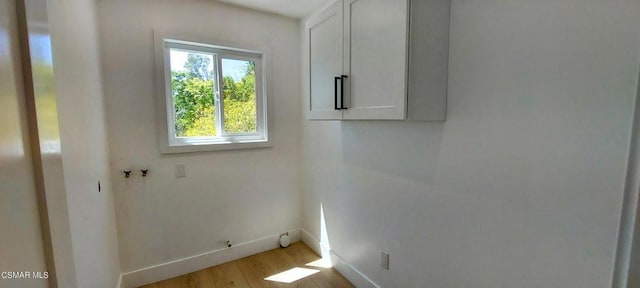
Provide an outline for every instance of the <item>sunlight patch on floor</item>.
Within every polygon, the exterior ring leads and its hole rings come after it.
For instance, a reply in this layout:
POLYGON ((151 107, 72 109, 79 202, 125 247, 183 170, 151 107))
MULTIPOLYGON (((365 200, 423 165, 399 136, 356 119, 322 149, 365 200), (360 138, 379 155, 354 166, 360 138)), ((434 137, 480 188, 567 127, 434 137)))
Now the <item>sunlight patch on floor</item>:
POLYGON ((265 280, 283 283, 291 283, 314 274, 320 272, 320 270, 304 268, 297 267, 271 276, 263 279, 265 280))
POLYGON ((326 258, 322 258, 304 265, 309 266, 320 268, 332 268, 333 266, 331 262, 331 259, 326 258))

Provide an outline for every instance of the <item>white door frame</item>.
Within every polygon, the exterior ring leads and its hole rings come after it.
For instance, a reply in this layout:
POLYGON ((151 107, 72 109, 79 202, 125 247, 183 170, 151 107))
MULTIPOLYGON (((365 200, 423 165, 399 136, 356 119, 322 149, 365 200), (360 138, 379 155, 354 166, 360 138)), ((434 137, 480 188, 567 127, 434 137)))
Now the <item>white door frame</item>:
POLYGON ((640 210, 638 209, 640 205, 640 95, 640 75, 638 75, 635 100, 633 112, 633 119, 627 165, 627 169, 624 188, 623 205, 620 219, 618 239, 612 286, 614 288, 640 287, 640 210))

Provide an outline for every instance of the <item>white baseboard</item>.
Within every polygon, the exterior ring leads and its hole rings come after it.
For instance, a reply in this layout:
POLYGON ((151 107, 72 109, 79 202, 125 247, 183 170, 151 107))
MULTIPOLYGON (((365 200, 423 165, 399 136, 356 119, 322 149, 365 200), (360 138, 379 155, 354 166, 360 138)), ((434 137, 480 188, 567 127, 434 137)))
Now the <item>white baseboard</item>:
POLYGON ((339 254, 327 247, 307 231, 303 229, 300 229, 301 239, 303 242, 318 254, 322 256, 322 251, 329 251, 334 270, 336 270, 355 286, 358 287, 364 287, 381 288, 365 275, 344 260, 339 254))
MULTIPOLYGON (((268 236, 258 239, 236 244, 232 247, 215 250, 192 256, 144 268, 122 274, 118 288, 133 288, 183 275, 217 265, 259 253, 279 247, 279 234, 268 236)), ((300 241, 300 229, 293 229, 288 232, 292 242, 300 241)))

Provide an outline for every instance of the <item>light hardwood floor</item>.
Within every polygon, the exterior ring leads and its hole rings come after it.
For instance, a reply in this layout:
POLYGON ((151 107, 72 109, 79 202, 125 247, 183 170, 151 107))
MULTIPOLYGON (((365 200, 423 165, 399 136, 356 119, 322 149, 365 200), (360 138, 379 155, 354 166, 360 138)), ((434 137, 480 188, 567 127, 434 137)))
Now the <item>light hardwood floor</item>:
POLYGON ((309 287, 313 288, 336 287, 354 287, 342 276, 333 269, 306 265, 321 258, 302 242, 296 242, 285 248, 279 248, 223 264, 145 286, 141 288, 212 288, 235 287, 309 287), (291 283, 287 283, 265 280, 266 278, 294 268, 300 268, 318 270, 315 274, 300 279, 291 283))

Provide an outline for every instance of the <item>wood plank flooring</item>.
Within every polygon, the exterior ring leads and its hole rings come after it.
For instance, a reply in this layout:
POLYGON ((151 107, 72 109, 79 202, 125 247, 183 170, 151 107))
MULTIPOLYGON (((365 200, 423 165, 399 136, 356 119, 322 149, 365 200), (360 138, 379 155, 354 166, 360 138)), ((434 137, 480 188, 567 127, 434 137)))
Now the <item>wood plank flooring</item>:
POLYGON ((238 287, 248 287, 259 288, 263 287, 274 288, 301 287, 319 288, 330 287, 355 287, 332 268, 322 268, 306 265, 321 258, 302 242, 296 242, 285 248, 279 248, 195 272, 174 278, 147 285, 141 288, 215 288, 238 287), (266 278, 296 268, 319 270, 315 274, 302 278, 291 283, 287 283, 265 280, 266 278))

